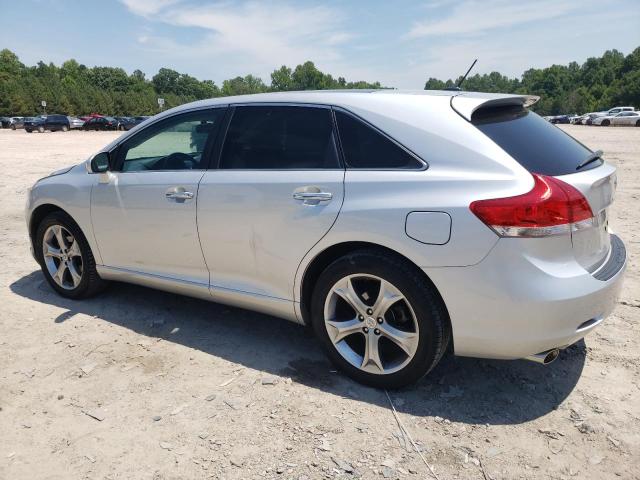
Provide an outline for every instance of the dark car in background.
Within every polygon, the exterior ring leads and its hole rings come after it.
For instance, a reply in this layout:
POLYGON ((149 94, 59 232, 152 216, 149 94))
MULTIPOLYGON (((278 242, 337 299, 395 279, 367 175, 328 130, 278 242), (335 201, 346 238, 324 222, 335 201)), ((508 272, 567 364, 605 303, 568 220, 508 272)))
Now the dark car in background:
POLYGON ((570 116, 568 115, 559 115, 551 118, 550 121, 553 124, 570 124, 570 116))
POLYGON ((146 120, 146 119, 150 117, 139 116, 137 117, 115 117, 119 123, 118 130, 128 131, 129 130, 146 120))
POLYGON ((34 130, 42 133, 48 130, 52 132, 57 131, 67 132, 70 128, 68 117, 64 115, 54 114, 49 115, 43 115, 39 117, 32 117, 28 119, 25 119, 24 126, 26 132, 30 133, 34 131, 34 130))
POLYGON ((0 117, 0 128, 9 128, 10 126, 11 121, 9 117, 0 117))
POLYGON ((112 117, 106 117, 102 116, 100 117, 94 117, 90 118, 86 121, 82 127, 82 129, 86 131, 91 130, 117 130, 119 125, 119 121, 112 117))

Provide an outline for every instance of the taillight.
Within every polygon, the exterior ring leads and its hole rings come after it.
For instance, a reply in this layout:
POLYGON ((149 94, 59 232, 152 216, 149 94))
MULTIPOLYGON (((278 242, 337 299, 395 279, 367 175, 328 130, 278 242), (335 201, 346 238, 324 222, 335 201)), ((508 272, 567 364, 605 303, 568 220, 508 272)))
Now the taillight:
POLYGON ((526 194, 511 197, 473 201, 469 206, 473 213, 501 236, 510 237, 540 237, 568 233, 593 226, 595 222, 593 213, 585 197, 574 187, 556 178, 538 174, 532 174, 534 179, 534 188, 526 194))

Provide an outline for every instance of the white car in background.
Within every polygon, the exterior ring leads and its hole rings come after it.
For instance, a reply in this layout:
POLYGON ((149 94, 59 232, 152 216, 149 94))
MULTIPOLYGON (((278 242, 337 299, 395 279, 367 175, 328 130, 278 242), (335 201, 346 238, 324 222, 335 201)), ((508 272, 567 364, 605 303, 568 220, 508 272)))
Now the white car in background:
POLYGON ((581 122, 582 125, 592 125, 592 121, 599 116, 599 112, 592 112, 585 114, 582 119, 581 122))
POLYGON ((623 111, 614 115, 599 117, 593 119, 593 125, 604 126, 640 126, 640 112, 630 111, 623 111))
POLYGON ((635 108, 631 106, 618 106, 620 107, 615 107, 611 109, 606 112, 607 116, 613 116, 618 114, 619 113, 627 111, 635 111, 635 108))
POLYGON ((71 129, 77 129, 82 128, 85 122, 77 117, 73 117, 69 116, 68 118, 69 120, 69 124, 71 129))

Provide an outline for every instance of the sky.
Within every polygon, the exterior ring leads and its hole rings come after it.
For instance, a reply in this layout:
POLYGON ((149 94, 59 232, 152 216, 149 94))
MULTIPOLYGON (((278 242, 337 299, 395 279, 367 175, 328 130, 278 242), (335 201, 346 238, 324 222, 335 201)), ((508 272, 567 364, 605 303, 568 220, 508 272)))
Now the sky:
POLYGON ((237 1, 171 0, 0 0, 0 47, 14 51, 26 65, 32 65, 41 60, 60 64, 71 57, 88 66, 118 66, 130 72, 140 68, 150 79, 162 66, 203 79, 212 79, 219 85, 226 79, 251 73, 270 83, 270 73, 282 65, 293 67, 310 59, 324 72, 350 80, 379 81, 387 87, 422 89, 427 78, 454 78, 464 73, 474 59, 479 58, 474 73, 497 71, 510 76, 520 76, 527 68, 580 62, 614 48, 627 54, 640 45, 640 0, 450 0, 396 1, 358 0, 343 1, 289 0, 237 1))

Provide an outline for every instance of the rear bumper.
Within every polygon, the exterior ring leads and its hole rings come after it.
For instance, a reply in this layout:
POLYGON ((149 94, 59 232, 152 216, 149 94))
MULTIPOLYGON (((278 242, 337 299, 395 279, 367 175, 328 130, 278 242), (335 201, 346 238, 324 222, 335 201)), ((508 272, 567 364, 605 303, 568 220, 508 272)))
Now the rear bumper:
POLYGON ((424 269, 443 296, 451 318, 455 354, 463 356, 508 359, 521 358, 551 349, 565 347, 578 341, 598 326, 613 311, 621 289, 626 265, 626 252, 622 240, 612 235, 612 245, 609 258, 599 270, 590 274, 573 259, 559 252, 571 251, 563 242, 570 241, 568 237, 551 239, 501 239, 487 257, 476 266, 457 268, 424 269))

